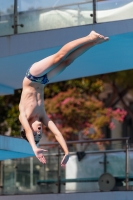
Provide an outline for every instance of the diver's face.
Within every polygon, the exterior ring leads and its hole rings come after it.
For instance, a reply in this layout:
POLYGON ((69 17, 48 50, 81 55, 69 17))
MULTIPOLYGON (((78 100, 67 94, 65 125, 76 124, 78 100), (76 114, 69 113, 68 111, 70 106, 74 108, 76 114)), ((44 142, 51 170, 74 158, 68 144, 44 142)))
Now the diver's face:
POLYGON ((34 138, 36 142, 39 142, 42 136, 42 123, 41 122, 36 120, 37 121, 34 121, 31 125, 33 132, 34 138))

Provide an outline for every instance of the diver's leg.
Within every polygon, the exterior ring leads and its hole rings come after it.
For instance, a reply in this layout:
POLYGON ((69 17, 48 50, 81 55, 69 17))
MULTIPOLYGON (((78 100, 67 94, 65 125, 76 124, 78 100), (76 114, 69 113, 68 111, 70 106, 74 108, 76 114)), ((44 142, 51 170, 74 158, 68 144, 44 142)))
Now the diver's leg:
POLYGON ((30 69, 30 73, 34 76, 40 76, 48 72, 56 67, 62 62, 66 59, 66 57, 74 51, 80 47, 81 47, 90 43, 94 42, 95 44, 103 42, 108 40, 108 38, 101 35, 93 31, 87 36, 82 38, 80 38, 78 39, 70 42, 65 45, 56 53, 40 61, 33 64, 30 69))
POLYGON ((64 71, 66 67, 70 65, 73 61, 84 53, 89 49, 95 45, 97 44, 95 42, 91 42, 87 44, 85 44, 77 49, 75 50, 67 56, 65 60, 63 61, 56 67, 49 72, 48 71, 47 76, 48 80, 50 80, 59 74, 63 71, 64 71))

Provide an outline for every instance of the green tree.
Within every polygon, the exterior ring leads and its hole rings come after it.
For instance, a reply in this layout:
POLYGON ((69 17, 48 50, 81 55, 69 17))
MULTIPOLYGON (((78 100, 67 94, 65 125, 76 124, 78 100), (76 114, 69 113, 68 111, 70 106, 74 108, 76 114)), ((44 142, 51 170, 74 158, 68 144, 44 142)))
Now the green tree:
POLYGON ((111 90, 112 88, 112 94, 111 92, 107 99, 106 97, 105 106, 108 107, 115 107, 118 102, 120 102, 125 110, 126 110, 132 121, 133 121, 133 110, 132 112, 131 107, 130 102, 131 104, 133 100, 131 98, 131 100, 127 102, 125 99, 126 95, 131 94, 129 95, 133 97, 133 83, 132 79, 133 75, 133 71, 132 69, 130 70, 122 71, 109 74, 102 75, 101 78, 103 81, 104 82, 109 83, 111 90))
POLYGON ((5 101, 4 102, 4 97, 2 97, 4 96, 0 97, 0 134, 3 134, 1 135, 6 134, 4 133, 8 131, 8 127, 6 121, 6 119, 8 111, 8 107, 5 101))
POLYGON ((20 100, 21 90, 15 90, 15 91, 14 95, 10 95, 2 96, 0 98, 0 134, 4 134, 9 130, 11 130, 11 135, 14 136, 20 136, 20 124, 18 118, 19 114, 18 105, 20 100))

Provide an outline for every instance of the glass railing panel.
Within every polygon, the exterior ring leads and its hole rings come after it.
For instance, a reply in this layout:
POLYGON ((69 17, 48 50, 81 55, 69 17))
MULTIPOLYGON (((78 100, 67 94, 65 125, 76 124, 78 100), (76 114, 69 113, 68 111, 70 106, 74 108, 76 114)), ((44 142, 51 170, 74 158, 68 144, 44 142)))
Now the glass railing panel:
POLYGON ((93 16, 92 18, 93 10, 93 4, 91 0, 88 2, 90 3, 79 4, 78 7, 78 25, 82 25, 93 24, 93 16))
POLYGON ((44 1, 39 0, 38 3, 32 4, 35 6, 31 6, 31 1, 18 0, 19 9, 18 10, 18 24, 23 24, 24 26, 22 27, 18 26, 18 33, 32 32, 36 31, 47 30, 62 28, 88 24, 92 24, 93 22, 93 18, 89 15, 92 14, 92 1, 89 1, 85 2, 81 0, 82 1, 60 1, 56 4, 57 1, 53 1, 53 4, 44 2, 44 1))
POLYGON ((2 194, 8 194, 6 195, 15 194, 24 194, 51 193, 58 193, 57 183, 58 179, 57 177, 58 171, 57 163, 55 159, 58 158, 51 155, 49 159, 47 155, 46 157, 47 161, 46 165, 40 163, 37 159, 32 157, 28 158, 13 160, 8 160, 8 164, 5 160, 4 162, 4 166, 3 179, 4 177, 3 189, 2 194))
MULTIPOLYGON (((93 24, 93 0, 69 0, 65 1, 61 0, 59 1, 53 0, 49 1, 37 0, 39 1, 32 0, 34 1, 18 0, 16 5, 17 10, 16 21, 17 24, 15 32, 13 27, 14 23, 14 0, 10 0, 6 1, 0 0, 0 36, 11 35, 15 33, 22 33, 39 31, 46 30, 77 26, 89 24, 93 24)), ((97 23, 113 21, 119 20, 132 19, 133 17, 133 0, 109 0, 101 1, 97 0, 96 5, 96 21, 97 23)))
POLYGON ((98 153, 93 154, 84 152, 86 155, 82 159, 78 159, 77 154, 75 155, 71 155, 68 163, 66 166, 66 171, 65 175, 66 179, 65 192, 69 193, 72 192, 88 192, 99 191, 99 187, 98 182, 100 176, 104 173, 104 169, 102 164, 100 163, 103 162, 103 154, 96 154, 98 153))
POLYGON ((106 153, 106 164, 105 162, 106 166, 106 173, 109 173, 111 176, 110 181, 114 182, 113 181, 114 179, 115 183, 115 188, 113 189, 117 190, 121 190, 119 189, 123 188, 123 190, 126 190, 126 186, 125 182, 126 178, 126 158, 125 160, 126 155, 124 151, 122 152, 106 153))
POLYGON ((106 160, 106 172, 111 174, 115 179, 115 190, 126 190, 126 170, 127 170, 128 176, 128 188, 129 190, 133 190, 133 149, 129 149, 128 158, 128 162, 127 169, 126 168, 126 153, 125 151, 110 153, 106 153, 106 159, 103 160, 106 160))
POLYGON ((13 30, 12 26, 14 22, 13 20, 14 6, 14 0, 10 0, 6 1, 0 0, 0 36, 11 35, 14 33, 14 28, 13 30))
POLYGON ((18 2, 18 7, 19 11, 37 10, 42 9, 50 9, 48 8, 54 9, 56 7, 62 7, 66 5, 70 5, 73 4, 75 5, 83 3, 83 4, 85 3, 89 3, 92 1, 90 0, 53 0, 47 1, 41 0, 35 1, 37 0, 17 0, 18 2))
MULTIPOLYGON (((52 148, 47 147, 48 151, 45 155, 47 162, 45 165, 39 162, 39 160, 35 157, 24 158, 12 160, 9 160, 3 161, 3 171, 1 172, 3 175, 3 185, 1 194, 5 195, 16 194, 33 194, 42 193, 58 193, 58 187, 57 183, 58 179, 58 158, 57 154, 58 152, 58 148, 56 147, 52 148)), ((62 168, 60 174, 64 179, 65 175, 65 172, 62 168)))
POLYGON ((15 189, 16 182, 15 184, 16 178, 16 161, 14 160, 7 160, 3 161, 3 171, 1 172, 3 175, 3 185, 2 192, 0 193, 5 194, 12 194, 16 193, 16 187, 15 189))
POLYGON ((129 180, 128 185, 129 183, 129 190, 133 190, 133 149, 130 149, 128 158, 129 160, 129 164, 128 168, 129 172, 128 178, 129 180))
POLYGON ((106 0, 104 1, 97 1, 96 5, 96 9, 97 23, 103 22, 116 21, 121 20, 132 19, 133 17, 133 0, 106 0))
POLYGON ((46 165, 41 164, 36 158, 28 158, 15 160, 11 160, 5 161, 4 168, 4 181, 3 190, 2 194, 10 195, 11 194, 31 194, 44 193, 42 194, 49 193, 57 193, 60 191, 60 193, 86 192, 102 191, 106 191, 106 186, 108 186, 108 191, 114 189, 114 187, 110 186, 110 183, 106 183, 105 180, 108 181, 114 180, 116 181, 114 185, 116 190, 118 190, 123 187, 123 190, 125 190, 125 168, 124 153, 122 156, 111 153, 108 153, 106 163, 105 162, 105 154, 101 153, 89 154, 86 153, 85 157, 79 161, 77 155, 71 155, 68 163, 65 169, 61 167, 60 180, 60 189, 58 187, 58 170, 57 157, 53 156, 47 157, 46 155, 47 163, 46 165), (101 177, 103 178, 102 183, 105 182, 104 186, 103 188, 103 184, 100 184, 101 177), (108 174, 110 175, 108 178, 108 174))
MULTIPOLYGON (((52 146, 47 146, 41 145, 40 147, 48 150, 45 155, 47 162, 45 165, 39 162, 37 158, 35 157, 3 161, 3 179, 3 183, 2 194, 18 194, 59 193, 84 192, 104 191, 119 190, 126 190, 126 144, 124 139, 122 142, 118 141, 113 141, 113 144, 111 141, 82 143, 82 144, 77 143, 71 144, 67 144, 70 152, 70 158, 65 168, 63 168, 59 165, 63 156, 63 152, 56 145, 52 146), (60 151, 60 156, 58 156, 59 154, 60 151)), ((132 186, 133 178, 133 151, 130 150, 128 158, 129 180, 129 186, 133 187, 132 186)))

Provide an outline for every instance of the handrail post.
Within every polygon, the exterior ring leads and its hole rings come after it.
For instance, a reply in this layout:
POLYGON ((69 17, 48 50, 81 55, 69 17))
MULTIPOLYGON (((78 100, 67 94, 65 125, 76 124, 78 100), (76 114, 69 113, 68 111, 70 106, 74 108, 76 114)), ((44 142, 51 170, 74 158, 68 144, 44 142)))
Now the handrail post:
POLYGON ((126 140, 126 171, 125 169, 126 174, 125 172, 126 178, 126 190, 128 190, 128 180, 129 182, 128 177, 129 173, 128 168, 128 161, 129 163, 128 156, 128 148, 129 150, 128 140, 126 140))
POLYGON ((97 23, 96 20, 96 0, 93 0, 93 24, 97 23))
POLYGON ((106 163, 107 165, 107 160, 106 153, 104 153, 104 173, 106 173, 107 169, 106 163))
POLYGON ((58 193, 62 192, 61 191, 61 187, 60 174, 60 146, 58 144, 58 184, 57 182, 58 188, 58 193))
POLYGON ((14 34, 17 34, 18 33, 17 26, 17 0, 14 0, 14 25, 12 26, 14 29, 14 34))
POLYGON ((0 195, 4 194, 3 193, 3 161, 0 161, 0 195))

